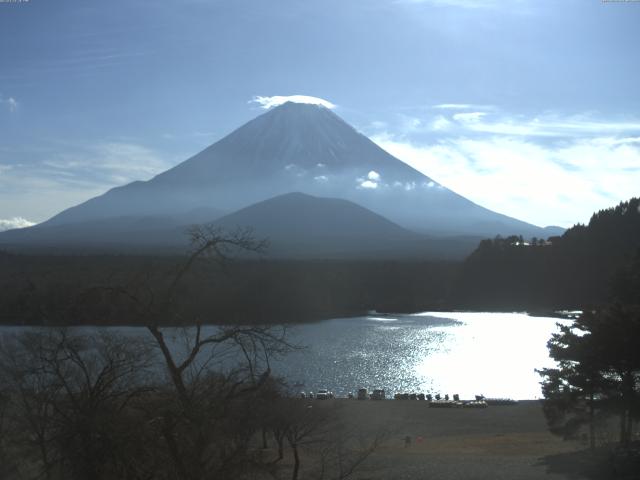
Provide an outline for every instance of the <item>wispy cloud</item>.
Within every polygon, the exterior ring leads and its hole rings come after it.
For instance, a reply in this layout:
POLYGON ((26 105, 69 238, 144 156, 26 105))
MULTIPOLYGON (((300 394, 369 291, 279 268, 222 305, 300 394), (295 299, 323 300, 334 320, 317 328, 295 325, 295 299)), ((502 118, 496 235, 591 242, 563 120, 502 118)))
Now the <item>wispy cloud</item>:
POLYGON ((398 0, 398 3, 421 4, 429 4, 435 6, 444 6, 466 8, 474 9, 481 8, 492 8, 496 6, 497 2, 496 0, 398 0))
POLYGON ((54 153, 40 165, 49 170, 49 174, 55 177, 56 173, 63 181, 68 181, 71 177, 75 180, 108 185, 118 185, 137 180, 146 180, 172 165, 164 156, 149 148, 138 144, 119 142, 106 142, 92 146, 80 146, 74 150, 54 153))
POLYGON ((24 228, 35 225, 35 223, 28 220, 22 217, 15 217, 7 219, 0 219, 0 231, 3 231, 20 228, 24 228))
POLYGON ((474 137, 490 134, 503 136, 565 138, 608 136, 618 137, 640 134, 640 120, 628 118, 614 120, 599 118, 593 114, 583 114, 567 116, 550 113, 530 116, 509 114, 489 105, 480 110, 480 105, 461 104, 446 104, 448 107, 432 113, 423 113, 413 116, 405 114, 399 115, 397 125, 386 124, 380 128, 376 128, 376 121, 370 124, 372 131, 392 131, 396 134, 411 135, 447 131, 447 133, 474 137), (449 107, 455 105, 455 109, 449 107))
POLYGON ((553 116, 544 116, 531 119, 517 119, 505 117, 474 122, 464 126, 472 131, 484 133, 518 136, 561 137, 602 135, 611 134, 621 134, 625 132, 640 131, 640 122, 599 121, 590 119, 585 116, 579 116, 561 119, 553 116))
POLYGON ((462 103, 445 103, 441 104, 437 104, 432 106, 431 108, 439 110, 485 110, 492 109, 492 106, 472 104, 462 103))
POLYGON ((456 121, 464 123, 475 123, 481 120, 487 113, 483 112, 476 111, 472 112, 456 113, 451 117, 456 121))
POLYGON ((78 50, 48 57, 37 62, 27 59, 17 62, 9 69, 3 71, 2 77, 16 81, 30 80, 52 76, 74 76, 99 73, 117 67, 128 66, 134 66, 139 62, 141 57, 148 56, 151 52, 145 51, 119 51, 112 49, 94 49, 90 50, 78 50))
MULTIPOLYGON (((504 9, 508 7, 504 1, 496 0, 396 0, 396 3, 405 4, 423 4, 436 7, 450 7, 475 10, 484 9, 504 9)), ((526 3, 525 0, 511 0, 508 5, 512 10, 516 7, 521 7, 526 3)))
POLYGON ((0 105, 4 105, 7 110, 11 113, 13 113, 17 111, 19 107, 19 103, 18 102, 15 98, 10 96, 11 97, 6 98, 6 100, 0 93, 0 105))
MULTIPOLYGON (((170 159, 154 150, 140 144, 121 142, 104 142, 95 145, 75 143, 64 143, 48 144, 35 149, 29 157, 35 157, 36 161, 21 163, 15 161, 9 166, 0 164, 0 217, 7 218, 26 216, 39 222, 64 209, 100 194, 113 187, 125 184, 135 180, 146 180, 174 165, 179 159, 170 159)), ((6 157, 5 163, 17 156, 17 152, 7 149, 0 152, 0 162, 6 157)))
POLYGON ((337 106, 327 100, 317 97, 302 95, 293 95, 289 96, 255 96, 249 103, 258 103, 262 108, 267 109, 281 105, 287 102, 311 104, 320 105, 329 109, 333 109, 337 106))
POLYGON ((620 201, 637 195, 640 182, 640 142, 638 137, 617 138, 609 136, 578 138, 557 143, 538 142, 518 136, 491 135, 475 138, 458 136, 440 139, 429 143, 410 142, 403 138, 395 138, 387 134, 373 138, 381 147, 438 182, 483 206, 540 225, 558 224, 566 227, 578 222, 586 222, 594 211, 608 207, 620 201))

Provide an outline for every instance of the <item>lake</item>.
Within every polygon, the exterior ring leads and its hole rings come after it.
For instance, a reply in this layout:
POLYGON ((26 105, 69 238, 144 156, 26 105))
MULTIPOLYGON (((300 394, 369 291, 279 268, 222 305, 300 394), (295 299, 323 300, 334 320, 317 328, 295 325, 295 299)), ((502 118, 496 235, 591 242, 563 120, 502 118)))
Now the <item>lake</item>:
POLYGON ((302 384, 297 390, 310 391, 327 388, 341 395, 357 391, 358 387, 383 388, 389 393, 412 392, 460 394, 461 398, 471 398, 478 393, 490 397, 508 397, 516 399, 533 399, 541 397, 540 377, 534 370, 555 365, 548 355, 546 344, 552 333, 557 331, 557 323, 571 323, 565 319, 529 316, 525 313, 425 312, 411 315, 378 315, 330 320, 292 329, 291 336, 294 341, 309 346, 305 351, 292 353, 274 368, 291 381, 302 384))
MULTIPOLYGON (((361 317, 341 318, 290 327, 288 339, 292 342, 306 347, 272 363, 272 369, 275 374, 285 377, 292 386, 292 392, 315 391, 325 387, 341 397, 362 387, 370 389, 384 388, 389 396, 399 392, 411 392, 460 394, 461 398, 471 398, 478 393, 490 397, 507 397, 517 399, 535 399, 541 397, 540 378, 535 369, 554 365, 545 346, 551 335, 557 331, 556 323, 571 323, 564 319, 529 316, 525 313, 425 312, 416 314, 388 315, 375 314, 361 317)), ((127 335, 148 335, 145 329, 140 327, 112 327, 127 335)), ((0 327, 0 332, 6 333, 20 331, 25 327, 0 327)), ((93 327, 80 327, 85 332, 93 327)))

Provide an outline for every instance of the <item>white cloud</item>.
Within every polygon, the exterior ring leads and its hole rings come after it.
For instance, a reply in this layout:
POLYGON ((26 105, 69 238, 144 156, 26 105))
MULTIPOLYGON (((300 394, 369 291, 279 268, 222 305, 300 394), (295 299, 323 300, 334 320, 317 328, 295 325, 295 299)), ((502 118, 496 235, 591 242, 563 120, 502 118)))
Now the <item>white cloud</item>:
POLYGON ((20 228, 23 228, 35 225, 35 223, 28 220, 22 217, 15 217, 7 219, 0 219, 0 231, 3 231, 20 228))
POLYGON ((318 175, 320 176, 315 176, 314 179, 315 180, 320 182, 324 182, 328 181, 328 177, 325 175, 318 175))
POLYGON ((378 185, 378 183, 370 180, 363 180, 365 181, 361 181, 359 185, 361 188, 370 189, 377 189, 378 185))
POLYGON ((478 111, 474 112, 456 113, 451 117, 456 121, 464 123, 474 123, 480 121, 487 113, 478 111))
POLYGON ((638 195, 640 180, 640 145, 636 137, 618 138, 605 137, 578 138, 560 143, 541 144, 521 137, 504 137, 493 135, 482 138, 459 137, 443 139, 428 145, 397 140, 387 135, 373 138, 381 147, 443 185, 487 208, 540 225, 570 226, 579 222, 587 222, 593 212, 638 195))
POLYGON ((440 131, 449 129, 452 125, 452 122, 450 121, 445 117, 441 115, 438 115, 431 123, 431 129, 433 130, 440 131))
POLYGON ((450 103, 444 103, 446 104, 440 104, 434 105, 431 107, 435 109, 452 110, 465 110, 477 108, 472 104, 468 104, 450 103))
POLYGON ((317 97, 302 95, 293 95, 289 96, 256 96, 249 102, 259 104, 262 108, 267 109, 281 105, 288 102, 310 104, 323 106, 329 109, 333 109, 337 106, 327 100, 317 97))
POLYGON ((367 178, 372 181, 376 181, 376 182, 380 180, 381 176, 378 172, 372 170, 368 173, 367 178))

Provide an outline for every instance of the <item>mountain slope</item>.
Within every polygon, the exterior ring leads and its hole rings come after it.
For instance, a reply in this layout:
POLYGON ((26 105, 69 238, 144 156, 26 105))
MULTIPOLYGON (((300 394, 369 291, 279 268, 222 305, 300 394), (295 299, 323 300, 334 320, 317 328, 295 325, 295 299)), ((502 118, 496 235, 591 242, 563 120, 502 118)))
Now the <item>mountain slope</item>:
POLYGON ((359 239, 370 237, 382 241, 397 239, 416 238, 420 236, 401 227, 381 216, 349 201, 332 198, 320 198, 296 192, 269 199, 250 206, 221 218, 214 223, 228 229, 236 227, 250 227, 260 234, 272 237, 283 237, 293 240, 300 237, 325 237, 332 236, 359 239))
POLYGON ((368 258, 461 259, 467 256, 478 244, 480 237, 433 237, 419 234, 405 229, 377 214, 350 201, 332 198, 321 198, 299 193, 289 193, 247 207, 213 222, 218 226, 227 229, 250 227, 257 238, 267 238, 270 242, 267 256, 289 258, 299 257, 308 258, 368 258))
MULTIPOLYGON (((430 237, 407 230, 379 215, 348 200, 316 197, 300 193, 288 193, 252 205, 208 223, 230 232, 238 228, 250 228, 255 239, 267 239, 270 245, 264 254, 266 258, 392 259, 462 259, 471 252, 480 241, 480 237, 430 237)), ((117 217, 60 225, 43 225, 39 227, 9 231, 6 236, 0 236, 0 244, 13 250, 38 250, 65 252, 106 253, 181 253, 188 247, 188 225, 167 217, 117 217)))
POLYGON ((59 225, 102 218, 126 216, 177 215, 194 208, 211 207, 227 211, 233 211, 278 195, 295 191, 325 197, 341 198, 352 201, 412 230, 440 235, 458 234, 488 236, 512 234, 544 236, 544 229, 488 210, 451 191, 387 153, 328 109, 315 105, 287 103, 271 110, 249 122, 188 160, 146 182, 136 182, 115 188, 100 196, 62 212, 44 224, 59 225))
POLYGON ((215 224, 229 230, 236 228, 251 227, 256 238, 266 238, 270 241, 269 256, 304 257, 342 256, 357 257, 379 254, 387 256, 411 256, 424 251, 422 236, 406 230, 383 217, 354 203, 342 199, 320 198, 300 193, 288 193, 247 207, 216 221, 215 224))
POLYGON ((52 249, 56 251, 100 251, 104 252, 123 251, 143 251, 148 248, 168 247, 173 248, 178 246, 184 250, 187 227, 194 224, 209 223, 223 216, 225 212, 205 207, 185 212, 179 215, 134 215, 100 218, 61 224, 47 222, 31 227, 0 232, 0 246, 22 249, 52 249))

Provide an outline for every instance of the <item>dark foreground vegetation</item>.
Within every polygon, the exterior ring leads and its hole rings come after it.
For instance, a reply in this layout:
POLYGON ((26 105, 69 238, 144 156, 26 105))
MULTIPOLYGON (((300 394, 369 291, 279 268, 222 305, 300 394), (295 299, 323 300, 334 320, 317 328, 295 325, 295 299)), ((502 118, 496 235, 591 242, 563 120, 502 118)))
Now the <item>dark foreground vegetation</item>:
POLYGON ((165 282, 158 283, 112 284, 91 287, 69 307, 38 303, 34 307, 46 315, 48 310, 89 316, 113 309, 111 313, 125 312, 135 323, 145 325, 149 334, 143 337, 50 328, 39 330, 28 329, 16 336, 4 334, 0 346, 0 479, 159 479, 198 480, 210 478, 299 478, 338 479, 347 478, 378 444, 380 436, 362 437, 343 428, 331 406, 311 405, 287 397, 279 381, 271 375, 270 360, 296 347, 288 344, 284 328, 256 326, 229 326, 203 330, 197 308, 188 309, 180 298, 189 274, 205 257, 220 263, 232 249, 257 251, 263 246, 244 232, 229 235, 203 228, 193 231, 193 251, 165 282), (164 330, 158 323, 179 319, 193 328, 164 330))
MULTIPOLYGON (((594 467, 602 467, 604 460, 602 453, 608 449, 610 454, 608 459, 618 478, 640 478, 640 433, 638 429, 640 412, 640 252, 632 262, 613 276, 611 292, 607 302, 588 307, 571 325, 560 326, 560 332, 553 335, 548 344, 550 355, 557 363, 557 367, 541 370, 543 392, 545 399, 543 406, 550 431, 566 439, 584 438, 592 454, 582 458, 601 459, 594 467), (611 435, 612 425, 617 425, 617 435, 611 435)), ((616 211, 625 216, 624 208, 616 211)))
POLYGON ((607 424, 612 416, 619 417, 619 442, 627 447, 635 438, 634 425, 640 418, 640 255, 629 267, 618 274, 616 284, 609 303, 585 312, 569 326, 560 326, 560 333, 555 334, 549 342, 550 355, 559 363, 557 368, 545 369, 540 372, 543 377, 543 392, 546 398, 545 409, 551 430, 566 437, 574 437, 587 429, 591 447, 596 448, 599 427, 607 424))
POLYGON ((166 479, 197 480, 209 478, 299 478, 340 479, 348 477, 378 445, 382 435, 364 437, 340 424, 335 404, 309 404, 286 396, 280 383, 270 375, 269 359, 291 348, 278 329, 228 327, 206 336, 197 328, 182 332, 182 348, 170 347, 163 330, 150 326, 148 337, 134 338, 108 333, 86 335, 55 329, 30 331, 15 337, 4 336, 0 351, 0 479, 166 479))

